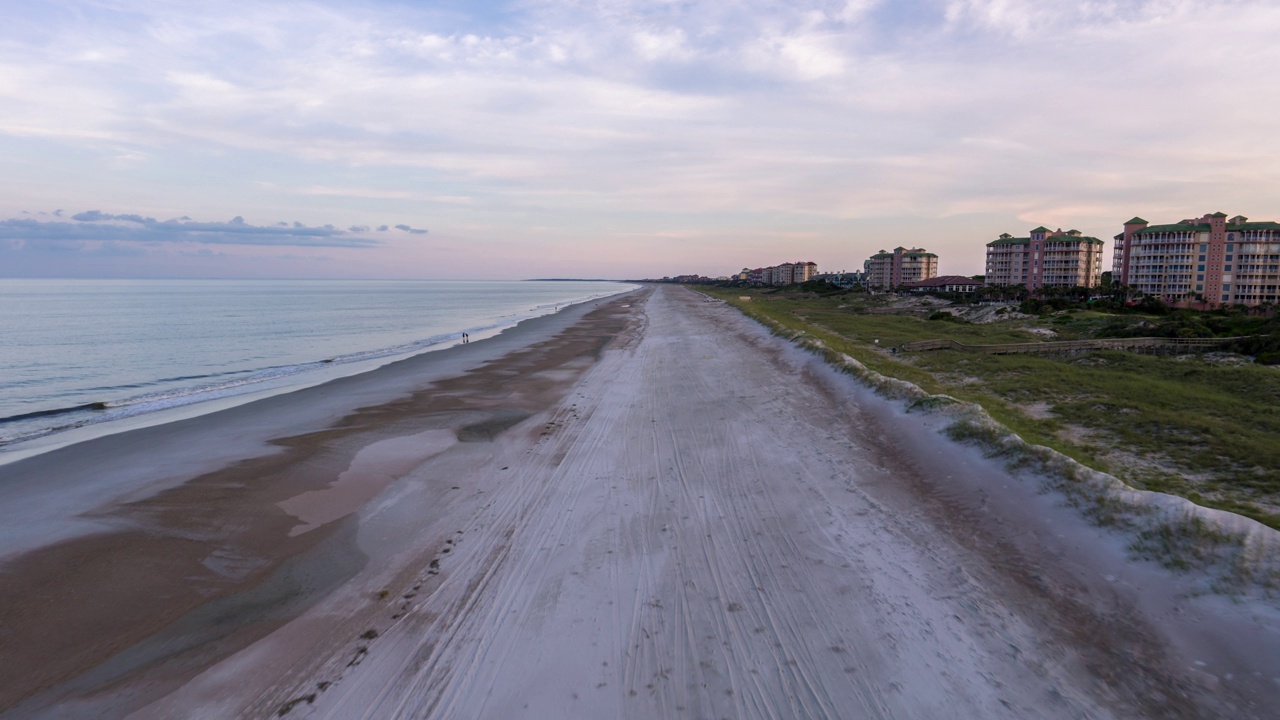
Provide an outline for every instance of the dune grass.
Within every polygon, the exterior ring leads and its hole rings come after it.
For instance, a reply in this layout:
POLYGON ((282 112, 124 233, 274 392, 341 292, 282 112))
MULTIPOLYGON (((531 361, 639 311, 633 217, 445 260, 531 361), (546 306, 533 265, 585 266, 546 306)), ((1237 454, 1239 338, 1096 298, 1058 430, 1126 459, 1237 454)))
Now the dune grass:
POLYGON ((990 355, 943 351, 892 354, 888 349, 911 341, 946 338, 973 344, 1031 342, 1042 339, 1028 328, 1054 329, 1057 339, 1084 339, 1118 323, 1142 323, 1142 317, 1080 312, 981 325, 927 319, 931 313, 880 315, 889 299, 857 293, 820 297, 766 291, 699 287, 699 291, 727 301, 749 314, 810 335, 882 374, 916 384, 929 393, 941 393, 981 405, 994 418, 1030 442, 1050 447, 1086 465, 1116 476, 1135 487, 1180 495, 1202 505, 1241 513, 1280 530, 1280 369, 1252 364, 1220 365, 1199 356, 1156 356, 1116 351, 1098 351, 1076 356, 990 355))

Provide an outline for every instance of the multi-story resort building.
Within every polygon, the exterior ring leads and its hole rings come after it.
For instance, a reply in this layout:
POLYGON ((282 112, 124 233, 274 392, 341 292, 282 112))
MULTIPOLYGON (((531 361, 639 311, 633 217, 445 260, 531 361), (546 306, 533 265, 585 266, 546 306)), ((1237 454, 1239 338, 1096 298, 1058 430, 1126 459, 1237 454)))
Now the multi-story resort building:
POLYGON ((1078 230, 1051 231, 1042 226, 1031 230, 1028 237, 1018 238, 1003 233, 997 240, 987 244, 986 259, 986 285, 1022 285, 1032 290, 1050 287, 1094 287, 1100 283, 1101 275, 1103 242, 1096 238, 1083 236, 1078 230))
POLYGON ((938 276, 938 256, 921 248, 909 249, 898 247, 891 252, 881 251, 868 259, 864 264, 867 288, 883 290, 895 289, 907 283, 929 279, 938 276))
POLYGON ((746 274, 746 279, 750 284, 769 285, 783 285, 806 282, 817 274, 817 264, 812 262, 797 262, 764 268, 748 269, 744 268, 742 272, 746 274))
POLYGON ((1252 306, 1280 301, 1280 222, 1250 222, 1243 216, 1228 217, 1220 212, 1172 224, 1152 225, 1138 216, 1125 223, 1123 234, 1117 235, 1113 263, 1113 279, 1143 294, 1157 297, 1171 304, 1203 303, 1209 306, 1236 303, 1252 306))
POLYGON ((802 283, 807 281, 817 274, 817 266, 815 262, 804 261, 806 262, 786 263, 779 267, 782 282, 776 284, 802 283), (790 279, 786 280, 789 265, 790 279))

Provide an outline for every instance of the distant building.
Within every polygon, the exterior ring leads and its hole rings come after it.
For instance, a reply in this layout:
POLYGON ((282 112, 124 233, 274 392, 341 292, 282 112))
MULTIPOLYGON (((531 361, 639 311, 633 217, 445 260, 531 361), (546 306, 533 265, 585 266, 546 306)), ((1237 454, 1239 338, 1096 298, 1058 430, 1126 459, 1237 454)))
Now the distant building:
POLYGON ((838 273, 822 273, 815 275, 809 279, 825 282, 834 286, 846 288, 856 287, 863 283, 863 274, 859 272, 840 272, 838 273))
POLYGON ((1280 302, 1280 222, 1250 222, 1243 216, 1228 217, 1220 212, 1167 225, 1152 225, 1137 216, 1124 224, 1124 233, 1117 235, 1113 264, 1113 281, 1173 304, 1199 302, 1212 306, 1235 302, 1250 306, 1280 302))
POLYGON ((1023 285, 1032 290, 1048 287, 1093 287, 1100 284, 1103 240, 1084 236, 1077 230, 1051 231, 1043 226, 1031 230, 1028 238, 1016 238, 1004 233, 996 240, 986 245, 986 285, 1023 285))
POLYGON ((747 282, 751 284, 766 285, 785 285, 806 282, 817 274, 817 264, 812 262, 799 262, 795 263, 783 263, 782 265, 743 271, 747 273, 747 282))
POLYGON ((818 274, 818 271, 816 263, 809 261, 795 263, 793 267, 793 283, 802 283, 808 281, 818 274))
POLYGON ((936 277, 938 273, 938 258, 936 254, 930 253, 921 248, 909 249, 898 247, 891 252, 881 251, 867 260, 864 264, 867 286, 876 290, 888 290, 895 289, 907 283, 916 282, 936 277))
POLYGON ((912 292, 944 292, 961 293, 974 292, 983 286, 983 282, 964 276, 949 275, 936 277, 920 281, 905 283, 904 288, 912 292))
POLYGON ((774 268, 773 285, 785 285, 806 282, 818 273, 816 263, 810 262, 797 262, 795 263, 785 263, 774 268))

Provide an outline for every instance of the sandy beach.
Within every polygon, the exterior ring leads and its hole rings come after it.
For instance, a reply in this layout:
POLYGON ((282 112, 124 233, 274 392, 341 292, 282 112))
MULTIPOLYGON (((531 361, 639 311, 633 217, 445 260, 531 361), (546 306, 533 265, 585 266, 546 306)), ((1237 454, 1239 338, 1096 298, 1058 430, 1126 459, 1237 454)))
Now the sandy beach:
POLYGON ((195 418, 92 440, 0 467, 0 718, 990 718, 1271 717, 1280 694, 1280 611, 1273 600, 1206 593, 1195 577, 1129 558, 1124 539, 1089 524, 1051 492, 937 433, 940 418, 902 412, 724 305, 678 287, 653 286, 523 323, 497 337, 423 355, 363 374, 195 418))

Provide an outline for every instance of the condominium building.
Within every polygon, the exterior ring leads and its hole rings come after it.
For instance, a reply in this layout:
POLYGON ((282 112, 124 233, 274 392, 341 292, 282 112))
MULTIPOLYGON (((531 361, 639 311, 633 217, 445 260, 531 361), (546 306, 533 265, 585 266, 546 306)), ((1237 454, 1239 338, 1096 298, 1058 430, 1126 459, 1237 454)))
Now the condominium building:
POLYGON ((775 277, 775 284, 781 284, 802 283, 807 281, 817 274, 817 265, 813 262, 805 261, 793 263, 784 263, 776 268, 775 277))
POLYGON ((791 284, 793 280, 794 263, 784 263, 773 268, 773 285, 782 285, 791 284))
POLYGON ((987 245, 986 258, 986 285, 1022 285, 1032 290, 1050 287, 1094 287, 1100 283, 1101 277, 1103 240, 1084 236, 1077 230, 1050 230, 1042 226, 1031 230, 1028 237, 1017 238, 1006 233, 987 245))
POLYGON ((797 264, 798 268, 793 275, 796 282, 806 282, 814 278, 818 274, 818 267, 816 263, 811 261, 807 261, 797 264))
POLYGON ((817 274, 817 265, 813 262, 798 262, 796 263, 783 263, 782 265, 743 271, 747 276, 747 281, 752 284, 769 285, 783 285, 806 282, 817 274))
POLYGON ((1152 225, 1137 216, 1124 224, 1124 232, 1117 236, 1113 264, 1113 280, 1140 292, 1174 304, 1200 302, 1213 306, 1229 303, 1256 305, 1280 301, 1280 222, 1250 222, 1243 216, 1228 217, 1220 212, 1172 224, 1152 225))
POLYGON ((906 283, 920 281, 938 276, 938 256, 921 248, 908 249, 899 247, 890 252, 882 250, 865 261, 864 268, 868 288, 882 290, 896 289, 906 283))

